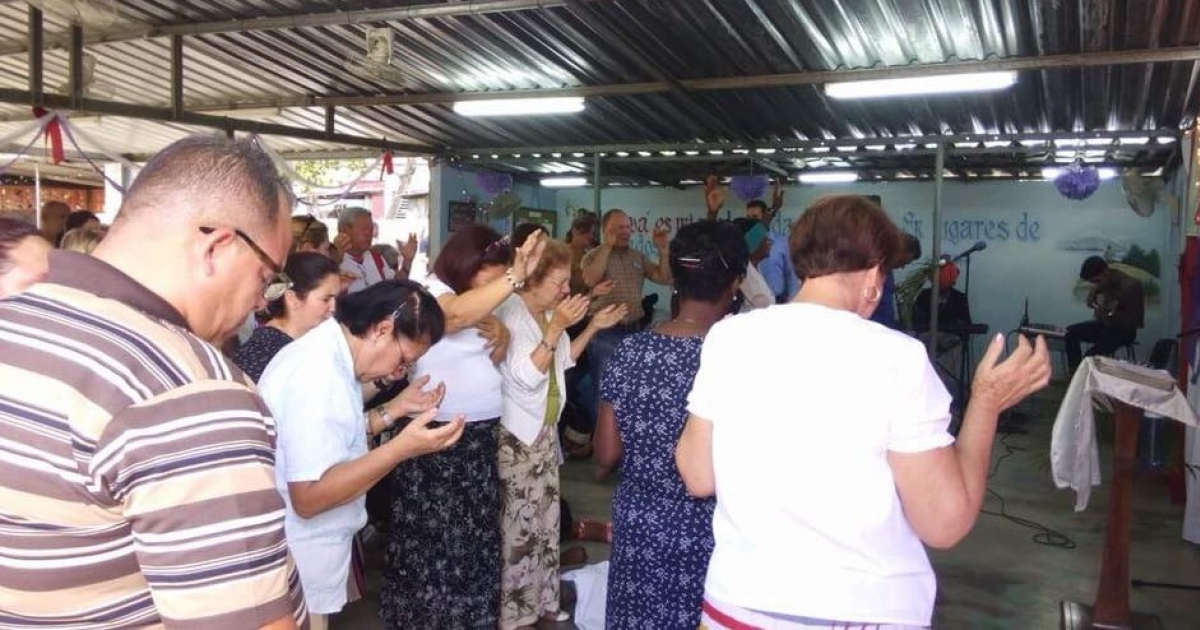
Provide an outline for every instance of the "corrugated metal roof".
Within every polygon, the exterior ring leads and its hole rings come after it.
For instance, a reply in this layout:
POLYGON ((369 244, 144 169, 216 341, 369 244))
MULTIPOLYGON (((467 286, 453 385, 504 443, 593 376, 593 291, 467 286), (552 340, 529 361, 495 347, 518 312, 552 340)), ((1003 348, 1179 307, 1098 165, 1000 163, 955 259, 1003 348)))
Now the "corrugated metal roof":
MULTIPOLYGON (((394 37, 394 61, 402 77, 373 77, 354 66, 365 50, 366 24, 346 24, 197 35, 185 37, 185 99, 189 108, 220 108, 235 104, 261 106, 306 96, 347 96, 545 89, 886 67, 1108 51, 1128 51, 1200 45, 1200 0, 706 0, 572 0, 550 8, 386 22, 394 37)), ((999 134, 1176 129, 1191 124, 1200 105, 1200 63, 1190 61, 1024 71, 1014 89, 988 94, 851 101, 829 100, 819 85, 589 97, 586 112, 571 116, 482 120, 456 116, 445 103, 338 108, 338 132, 426 145, 442 150, 700 142, 737 143, 756 146, 797 140, 889 138, 946 134, 999 134)), ((431 4, 426 2, 259 0, 166 1, 132 0, 119 3, 122 18, 144 24, 163 25, 431 4)), ((166 104, 170 74, 166 37, 88 45, 97 62, 93 95, 129 102, 166 104)), ((668 161, 615 164, 617 170, 643 171, 669 182, 707 170, 745 171, 750 161, 732 158, 722 162, 668 161)), ((990 155, 962 154, 951 160, 966 169, 1054 160, 1053 151, 990 155)), ((1152 143, 1141 148, 1116 150, 1103 156, 1103 162, 1161 165, 1171 150, 1152 143)), ((262 118, 318 130, 325 126, 321 108, 288 108, 262 118)), ((25 55, 0 56, 0 87, 25 88, 25 55)), ((24 3, 0 4, 0 32, 24 38, 26 11, 24 3)), ((932 157, 913 153, 878 164, 881 172, 932 167, 932 157)), ((66 81, 66 53, 46 53, 46 86, 66 81)), ((492 165, 517 171, 550 172, 550 165, 508 158, 492 165)), ((174 132, 146 133, 143 151, 152 150, 174 132)), ((46 32, 65 30, 65 21, 47 13, 46 32)), ((297 140, 294 147, 337 148, 297 140)), ((800 165, 784 159, 781 167, 792 171, 800 165)))

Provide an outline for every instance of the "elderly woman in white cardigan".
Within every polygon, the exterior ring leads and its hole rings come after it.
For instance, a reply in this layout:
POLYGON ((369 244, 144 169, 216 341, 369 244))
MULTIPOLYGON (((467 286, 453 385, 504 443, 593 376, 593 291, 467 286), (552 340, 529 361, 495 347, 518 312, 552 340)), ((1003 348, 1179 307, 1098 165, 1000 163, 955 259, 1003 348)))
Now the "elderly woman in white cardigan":
POLYGON ((502 581, 501 630, 531 627, 542 621, 560 621, 568 618, 559 610, 559 456, 557 422, 566 401, 565 370, 571 367, 597 331, 610 327, 624 318, 628 307, 615 305, 594 313, 586 329, 572 341, 564 331, 586 316, 589 304, 587 296, 569 296, 571 254, 563 243, 547 241, 541 259, 517 297, 510 297, 496 312, 511 334, 503 369, 503 412, 498 430, 498 461, 503 507, 501 521, 505 566, 502 581))

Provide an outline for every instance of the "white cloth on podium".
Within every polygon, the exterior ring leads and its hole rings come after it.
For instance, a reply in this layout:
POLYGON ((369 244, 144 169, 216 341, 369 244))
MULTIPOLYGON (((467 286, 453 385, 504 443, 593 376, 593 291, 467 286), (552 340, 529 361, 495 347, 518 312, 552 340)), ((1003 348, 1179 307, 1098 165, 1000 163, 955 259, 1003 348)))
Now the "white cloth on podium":
POLYGON ((1194 427, 1200 424, 1192 407, 1177 386, 1166 390, 1100 371, 1096 367, 1098 359, 1146 378, 1169 382, 1173 380, 1169 373, 1108 358, 1089 357, 1084 359, 1075 373, 1056 418, 1052 433, 1050 455, 1053 480, 1057 487, 1073 489, 1076 493, 1075 511, 1080 512, 1087 508, 1092 486, 1099 486, 1101 481, 1099 452, 1094 423, 1093 400, 1111 398, 1194 427))
MULTIPOLYGON (((1200 430, 1196 427, 1186 427, 1185 432, 1184 463, 1184 473, 1186 488, 1186 501, 1182 535, 1185 540, 1200 545, 1200 430)), ((1196 348, 1189 366, 1189 380, 1188 397, 1193 409, 1200 409, 1200 361, 1200 338, 1198 338, 1196 348)))

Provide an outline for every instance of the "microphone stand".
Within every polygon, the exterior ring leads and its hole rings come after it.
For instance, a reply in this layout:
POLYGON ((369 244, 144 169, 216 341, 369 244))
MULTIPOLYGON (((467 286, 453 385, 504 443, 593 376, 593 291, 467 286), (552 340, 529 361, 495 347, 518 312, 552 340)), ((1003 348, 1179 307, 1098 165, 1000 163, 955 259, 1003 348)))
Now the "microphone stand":
MULTIPOLYGON (((963 399, 964 405, 969 397, 970 387, 966 385, 973 359, 973 337, 969 334, 965 334, 962 338, 963 345, 960 366, 960 386, 965 386, 967 394, 963 399)), ((965 258, 965 267, 964 299, 969 310, 970 281, 971 277, 971 256, 979 250, 974 251, 969 251, 961 255, 960 258, 965 258)))

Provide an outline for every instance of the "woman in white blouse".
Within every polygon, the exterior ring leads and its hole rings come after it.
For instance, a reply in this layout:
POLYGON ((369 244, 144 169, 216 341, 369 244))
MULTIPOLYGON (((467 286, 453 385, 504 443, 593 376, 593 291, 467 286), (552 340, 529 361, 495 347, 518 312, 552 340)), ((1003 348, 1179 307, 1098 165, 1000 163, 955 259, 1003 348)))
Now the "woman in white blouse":
POLYGON ((391 401, 364 414, 361 384, 385 376, 398 377, 443 336, 443 317, 435 299, 413 282, 384 281, 360 292, 339 297, 334 316, 278 352, 258 382, 260 394, 272 412, 277 428, 276 483, 286 505, 285 527, 288 545, 296 563, 314 630, 326 627, 327 615, 341 611, 353 589, 350 572, 353 535, 366 524, 365 492, 400 462, 455 445, 464 430, 461 417, 437 429, 428 426, 445 391, 441 386, 425 392, 421 388, 428 380, 419 380, 391 401), (381 433, 405 415, 420 413, 395 438, 368 452, 367 435, 381 433))
POLYGON ((994 337, 976 373, 958 444, 948 432, 950 398, 918 340, 865 319, 876 309, 887 273, 900 254, 900 232, 878 205, 856 194, 821 197, 796 221, 789 238, 793 264, 804 285, 792 302, 726 319, 712 327, 702 348, 700 367, 688 400, 689 417, 675 456, 685 486, 695 496, 717 496, 713 527, 715 546, 705 582, 702 624, 714 630, 749 626, 779 628, 877 627, 883 630, 925 628, 931 621, 937 584, 923 546, 950 548, 969 532, 980 510, 998 414, 1048 383, 1050 363, 1043 339, 1031 346, 1023 337, 1011 355, 1002 362, 1003 336, 994 337), (746 397, 747 390, 774 394, 746 397))
POLYGON ((586 316, 589 303, 586 295, 569 296, 571 272, 571 252, 564 243, 547 240, 538 265, 514 300, 510 299, 496 312, 511 334, 506 361, 502 364, 503 390, 503 412, 498 433, 498 465, 503 506, 501 526, 505 564, 502 581, 500 629, 507 630, 567 619, 567 615, 559 610, 559 451, 557 423, 566 401, 565 374, 597 332, 621 321, 627 313, 626 305, 612 305, 594 314, 585 329, 571 341, 565 331, 586 316))

